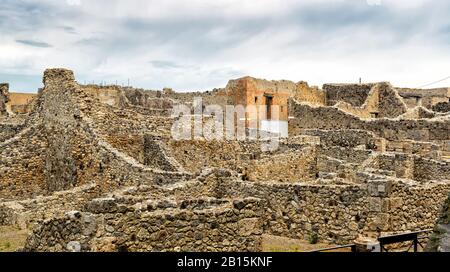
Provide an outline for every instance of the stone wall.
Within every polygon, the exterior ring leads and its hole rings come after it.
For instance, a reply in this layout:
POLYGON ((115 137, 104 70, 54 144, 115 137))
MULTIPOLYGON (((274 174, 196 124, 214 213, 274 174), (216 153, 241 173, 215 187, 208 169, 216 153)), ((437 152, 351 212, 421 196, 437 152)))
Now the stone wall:
POLYGON ((442 102, 435 104, 432 108, 433 111, 438 112, 446 113, 450 112, 450 102, 442 102))
POLYGON ((262 223, 261 219, 262 207, 260 200, 252 198, 236 200, 232 203, 222 201, 204 199, 192 200, 185 200, 179 203, 166 201, 145 204, 138 207, 128 207, 111 199, 95 199, 86 206, 87 212, 71 212, 61 217, 45 221, 28 238, 24 250, 29 251, 182 251, 261 251, 261 245, 262 223))
MULTIPOLYGON (((349 99, 341 100, 335 104, 336 107, 344 111, 363 119, 378 118, 393 118, 399 116, 407 111, 407 107, 402 98, 398 94, 396 90, 388 83, 383 82, 374 84, 368 93, 365 102, 360 106, 355 106, 349 103, 349 99)), ((337 95, 337 99, 343 95, 337 95)), ((353 104, 357 104, 355 101, 353 104)))
MULTIPOLYGON (((35 109, 26 121, 26 127, 10 127, 9 132, 3 130, 1 135, 6 141, 2 143, 0 163, 2 174, 0 178, 0 198, 9 199, 14 198, 18 199, 48 194, 55 191, 63 190, 93 182, 98 182, 100 190, 108 191, 126 184, 141 183, 171 183, 184 179, 187 174, 180 172, 174 172, 159 170, 153 166, 146 166, 127 154, 121 152, 108 142, 108 136, 113 135, 122 129, 124 133, 136 131, 143 137, 144 131, 164 131, 166 119, 161 122, 125 110, 112 108, 96 99, 94 94, 85 91, 76 84, 71 71, 60 69, 54 69, 45 71, 44 78, 45 87, 37 98, 35 109)), ((144 141, 137 146, 142 150, 144 141)))
POLYGON ((450 189, 449 182, 433 182, 420 184, 415 182, 367 173, 358 174, 359 183, 351 184, 319 184, 264 182, 254 182, 250 183, 233 178, 233 174, 217 170, 201 178, 199 184, 192 183, 190 188, 186 188, 177 192, 180 198, 184 195, 194 196, 205 195, 221 198, 239 196, 252 196, 267 200, 264 216, 264 233, 294 238, 307 239, 314 233, 318 235, 320 241, 341 244, 350 243, 361 234, 378 236, 380 232, 386 234, 425 229, 432 226, 450 189))
POLYGON ((439 217, 433 230, 433 232, 426 247, 425 251, 430 252, 450 252, 450 194, 445 204, 440 213, 439 217))
POLYGON ((315 105, 326 105, 326 92, 317 88, 318 87, 310 87, 307 82, 302 81, 298 83, 297 83, 292 97, 299 102, 304 102, 315 105))
POLYGON ((80 186, 70 190, 57 192, 47 196, 38 196, 34 198, 23 200, 13 200, 0 203, 0 226, 8 225, 18 229, 26 229, 31 230, 42 221, 54 217, 63 216, 66 211, 81 209, 91 200, 97 197, 101 194, 101 190, 94 184, 87 184, 89 185, 80 186))
POLYGON ((378 107, 378 118, 393 118, 399 116, 407 111, 407 107, 403 100, 394 88, 388 83, 380 83, 375 87, 378 89, 379 95, 378 93, 379 98, 378 107))
POLYGON ((261 153, 260 143, 256 141, 214 141, 192 140, 182 140, 180 141, 170 140, 167 145, 172 155, 186 170, 194 173, 203 171, 201 169, 212 167, 222 167, 236 170, 243 165, 245 161, 251 160, 257 158, 261 153))
POLYGON ((399 94, 408 102, 408 106, 412 108, 418 106, 422 106, 430 109, 434 106, 439 103, 445 102, 449 102, 450 96, 450 88, 423 89, 415 89, 401 88, 397 88, 399 94))
POLYGON ((144 164, 156 167, 163 170, 170 171, 183 171, 183 167, 170 155, 169 156, 170 152, 161 137, 153 135, 147 134, 144 138, 144 164))
POLYGON ((376 136, 372 133, 368 131, 364 130, 331 130, 309 129, 305 129, 298 132, 303 135, 307 135, 316 136, 320 138, 320 143, 327 147, 337 146, 341 147, 352 148, 360 146, 363 146, 369 149, 373 149, 375 145, 375 140, 376 136))
POLYGON ((422 182, 435 180, 436 181, 446 181, 450 180, 450 162, 439 161, 428 158, 420 157, 416 155, 412 155, 399 153, 388 153, 386 154, 381 154, 377 157, 376 162, 377 166, 376 167, 383 170, 392 171, 396 177, 410 179, 422 182))
POLYGON ((7 111, 7 107, 6 105, 9 101, 9 84, 5 83, 1 83, 0 86, 0 116, 4 116, 8 115, 7 111))
POLYGON ((8 104, 7 105, 9 111, 14 114, 30 114, 33 109, 34 105, 33 105, 37 95, 36 94, 28 93, 10 93, 10 100, 8 104))
POLYGON ((3 142, 12 137, 24 128, 24 124, 8 123, 0 123, 0 143, 3 142))
POLYGON ((47 144, 43 131, 42 126, 36 126, 17 131, 12 137, 5 141, 0 143, 0 199, 20 199, 26 197, 30 197, 45 193, 45 155, 47 144))
POLYGON ((448 140, 450 136, 450 124, 447 117, 443 118, 412 120, 402 120, 385 118, 381 119, 363 120, 356 116, 345 112, 335 107, 316 107, 305 104, 297 103, 293 100, 290 100, 290 115, 295 118, 289 121, 289 131, 290 135, 299 135, 303 129, 320 129, 324 130, 351 129, 366 130, 374 132, 377 136, 385 138, 389 140, 400 140, 409 139, 419 141, 439 141, 448 140))
MULTIPOLYGON (((266 120, 268 119, 286 121, 288 120, 288 99, 293 96, 293 94, 297 87, 294 82, 284 80, 276 81, 271 81, 249 77, 246 77, 229 81, 226 88, 227 96, 231 98, 232 102, 231 105, 254 106, 258 109, 261 108, 266 111, 268 97, 270 97, 272 102, 272 106, 279 106, 279 111, 272 115, 264 111, 262 115, 257 113, 249 113, 246 117, 250 120, 266 120)), ((249 127, 248 122, 246 127, 249 127)))
POLYGON ((75 153, 75 141, 82 140, 80 133, 76 131, 80 128, 80 114, 75 102, 72 98, 71 93, 75 92, 76 86, 74 75, 71 71, 65 70, 47 70, 44 74, 44 83, 42 112, 44 123, 44 129, 48 132, 46 136, 48 144, 46 151, 46 160, 45 164, 47 189, 50 191, 57 191, 67 189, 77 185, 78 180, 77 175, 78 170, 77 159, 74 155, 75 153))
POLYGON ((346 102, 355 107, 359 107, 364 104, 372 88, 376 84, 324 84, 322 88, 326 93, 327 106, 334 106, 337 102, 341 101, 346 102))
POLYGON ((271 180, 279 182, 297 182, 302 181, 304 182, 311 181, 317 178, 318 173, 317 164, 317 152, 315 146, 308 146, 299 150, 286 152, 282 154, 275 154, 271 156, 265 156, 260 159, 251 160, 246 163, 242 163, 243 171, 246 180, 253 181, 271 181, 271 180))

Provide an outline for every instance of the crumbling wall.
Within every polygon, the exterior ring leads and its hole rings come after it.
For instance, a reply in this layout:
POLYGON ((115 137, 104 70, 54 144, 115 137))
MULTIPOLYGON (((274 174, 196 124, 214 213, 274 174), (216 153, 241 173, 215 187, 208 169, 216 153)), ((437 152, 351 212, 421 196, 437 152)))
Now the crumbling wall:
POLYGON ((201 182, 176 192, 179 197, 187 195, 193 197, 199 195, 217 197, 253 196, 267 201, 263 217, 264 223, 264 233, 300 239, 308 239, 311 235, 316 234, 320 241, 326 241, 330 243, 345 244, 351 242, 361 234, 377 236, 381 233, 403 232, 407 230, 420 230, 432 226, 443 202, 450 189, 450 184, 445 182, 417 183, 413 181, 405 181, 392 177, 363 173, 358 174, 359 182, 354 184, 319 184, 264 182, 248 182, 242 181, 223 170, 216 170, 201 178, 201 182))
POLYGON ((356 238, 370 219, 371 215, 368 205, 367 190, 359 185, 310 185, 303 183, 257 182, 240 181, 225 170, 217 170, 201 178, 201 183, 192 185, 188 188, 175 192, 180 198, 188 195, 192 197, 201 195, 223 198, 223 197, 252 196, 266 200, 263 217, 264 233, 298 239, 307 239, 312 235, 316 234, 320 240, 338 244, 347 243, 356 238))
POLYGON ((242 162, 243 171, 246 180, 253 181, 267 181, 290 182, 307 182, 316 179, 318 171, 317 166, 317 152, 315 146, 308 146, 296 151, 291 151, 280 154, 270 156, 266 156, 263 158, 255 160, 251 160, 246 163, 242 162))
POLYGON ((0 123, 0 143, 3 142, 12 137, 24 128, 24 124, 6 123, 0 123))
POLYGON ((450 192, 450 186, 448 182, 441 182, 429 183, 422 185, 415 185, 404 183, 394 183, 393 185, 392 192, 388 199, 386 199, 386 204, 389 209, 389 220, 392 232, 406 232, 408 231, 429 229, 433 228, 435 223, 450 192))
POLYGON ((357 117, 340 110, 334 107, 317 107, 301 103, 297 103, 291 99, 289 103, 290 107, 290 116, 295 117, 289 121, 289 131, 290 135, 299 135, 303 129, 321 129, 326 130, 349 129, 363 129, 364 125, 364 121, 357 117))
POLYGON ((369 131, 363 130, 351 129, 353 130, 331 130, 309 129, 305 129, 298 132, 303 135, 307 135, 316 136, 320 138, 320 143, 325 146, 328 147, 336 146, 350 148, 354 148, 359 146, 363 146, 368 149, 373 149, 375 145, 375 135, 369 131))
POLYGON ((87 212, 71 212, 64 216, 42 222, 28 238, 25 247, 25 251, 181 251, 261 251, 262 220, 261 222, 262 205, 260 199, 248 198, 227 204, 222 201, 204 199, 194 200, 188 200, 178 203, 169 202, 149 203, 139 208, 126 206, 117 202, 113 199, 96 199, 87 205, 87 212))
POLYGON ((440 213, 437 221, 434 227, 433 232, 426 247, 425 251, 430 252, 450 252, 450 195, 449 195, 440 213))
POLYGON ((32 112, 34 105, 35 100, 37 96, 36 94, 26 93, 10 93, 10 100, 7 105, 9 111, 13 113, 14 114, 28 114, 32 112))
POLYGON ((315 129, 330 130, 349 129, 366 130, 374 132, 377 136, 385 138, 389 140, 402 140, 407 139, 419 141, 444 141, 449 139, 450 131, 450 124, 446 118, 442 118, 413 120, 389 119, 387 118, 379 119, 363 120, 355 116, 345 112, 335 107, 315 107, 306 104, 298 103, 291 99, 290 102, 290 115, 295 118, 289 121, 289 132, 291 136, 301 134, 304 129, 315 129))
POLYGON ((170 171, 177 171, 182 170, 182 166, 171 156, 169 155, 169 151, 162 139, 158 136, 147 134, 144 137, 144 164, 147 165, 156 167, 163 170, 170 171))
POLYGON ((424 107, 420 106, 412 108, 409 109, 403 114, 398 117, 401 119, 429 119, 434 118, 438 115, 436 113, 424 107))
POLYGON ((82 86, 82 87, 85 91, 90 93, 97 98, 101 102, 108 105, 118 107, 125 107, 127 102, 122 92, 122 88, 118 86, 107 86, 89 85, 85 85, 87 86, 82 86))
POLYGON ((444 102, 449 102, 450 94, 450 88, 421 89, 397 88, 399 95, 405 99, 408 103, 408 107, 413 108, 418 106, 422 106, 430 109, 437 104, 444 102))
POLYGON ((1 83, 0 86, 0 116, 6 116, 8 115, 7 108, 6 104, 9 102, 9 84, 5 83, 1 83))
POLYGON ((450 103, 449 101, 447 102, 442 102, 435 104, 432 108, 433 111, 437 112, 446 113, 450 112, 450 103))
POLYGON ((246 161, 258 158, 261 153, 260 143, 256 141, 215 141, 193 140, 182 140, 178 141, 174 140, 170 140, 167 145, 175 159, 188 171, 193 173, 198 172, 205 168, 212 167, 221 167, 236 170, 242 166, 246 161))
POLYGON ((5 141, 0 143, 0 199, 20 199, 26 197, 36 196, 45 192, 45 154, 47 146, 45 139, 45 135, 41 126, 35 126, 18 131, 13 137, 9 138, 5 141))
POLYGON ((324 84, 322 88, 326 93, 326 100, 328 106, 332 106, 341 101, 346 102, 355 107, 359 107, 363 105, 368 97, 369 94, 372 88, 375 84, 324 84))
MULTIPOLYGON (((187 173, 164 171, 143 165, 131 157, 121 152, 108 143, 108 135, 122 129, 124 133, 136 131, 143 136, 142 131, 164 131, 165 124, 170 122, 166 120, 154 122, 150 119, 125 110, 115 109, 102 103, 92 94, 81 89, 74 80, 73 72, 62 69, 49 69, 44 74, 44 81, 45 87, 37 97, 35 110, 27 119, 25 123, 18 126, 10 126, 9 132, 2 131, 1 137, 6 141, 1 143, 0 174, 0 197, 7 199, 19 199, 69 189, 73 187, 93 182, 99 184, 100 191, 109 191, 125 184, 142 183, 169 183, 176 182, 185 178, 187 173)), ((143 150, 143 143, 138 147, 143 150)))
POLYGON ((402 98, 398 95, 397 91, 388 83, 383 82, 374 84, 368 94, 364 103, 360 106, 355 106, 349 103, 348 99, 340 101, 335 105, 337 108, 363 119, 378 118, 393 118, 399 116, 407 111, 407 107, 402 98))
POLYGON ((46 160, 45 164, 47 189, 50 191, 57 191, 67 189, 77 185, 78 177, 77 173, 79 169, 77 162, 75 141, 82 140, 77 137, 82 137, 80 132, 76 131, 80 129, 80 114, 76 104, 72 97, 71 93, 75 92, 76 86, 75 79, 72 71, 60 69, 46 70, 44 74, 44 89, 42 93, 43 97, 42 112, 43 121, 46 132, 46 138, 48 145, 46 149, 46 160))
POLYGON ((292 97, 298 101, 299 102, 304 102, 309 103, 315 105, 326 105, 326 92, 320 90, 316 87, 310 87, 307 82, 302 81, 298 83, 297 83, 294 91, 292 97))
POLYGON ((378 168, 383 170, 392 171, 396 177, 411 179, 422 183, 433 180, 438 181, 446 181, 450 180, 450 163, 443 161, 439 161, 414 155, 399 153, 388 153, 384 154, 380 154, 376 159, 378 168))
POLYGON ((81 209, 92 199, 100 196, 102 192, 96 184, 89 184, 88 185, 76 187, 70 190, 57 192, 51 195, 21 200, 17 199, 0 203, 0 225, 7 225, 19 229, 26 229, 31 230, 35 225, 44 220, 50 219, 54 217, 62 216, 68 211, 81 209))
POLYGON ((378 93, 379 98, 378 107, 378 118, 393 118, 399 116, 407 111, 407 107, 403 100, 394 88, 388 83, 378 83, 375 88, 378 88, 379 95, 378 93))

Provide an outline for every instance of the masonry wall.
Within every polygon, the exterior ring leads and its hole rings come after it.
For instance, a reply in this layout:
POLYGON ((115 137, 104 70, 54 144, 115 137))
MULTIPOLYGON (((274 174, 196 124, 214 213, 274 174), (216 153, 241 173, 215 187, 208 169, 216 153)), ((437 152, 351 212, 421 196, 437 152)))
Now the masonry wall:
MULTIPOLYGON (((272 98, 272 105, 279 107, 279 113, 271 116, 271 120, 280 120, 284 121, 288 120, 288 100, 291 96, 296 88, 296 84, 290 81, 280 80, 282 81, 270 81, 248 77, 245 77, 240 79, 230 81, 226 87, 227 95, 231 97, 233 105, 254 106, 258 109, 265 109, 267 104, 266 98, 265 96, 270 95, 272 98)), ((251 114, 246 117, 252 120, 268 120, 266 111, 260 115, 256 114, 251 114)))
POLYGON ((423 119, 417 120, 413 120, 379 119, 366 121, 361 119, 356 116, 344 112, 334 107, 315 107, 304 104, 299 104, 290 99, 290 107, 291 115, 296 117, 289 122, 289 131, 290 135, 299 135, 303 129, 321 129, 325 130, 348 129, 356 129, 372 131, 377 135, 385 138, 389 140, 399 140, 408 139, 420 141, 441 141, 448 140, 450 136, 450 125, 448 121, 442 119, 430 120, 423 119))
POLYGON ((10 102, 9 101, 9 84, 5 83, 1 83, 0 86, 0 116, 4 116, 8 115, 6 103, 10 102))
POLYGON ((337 102, 341 101, 346 102, 353 106, 358 107, 362 106, 366 100, 374 84, 324 84, 322 88, 326 92, 327 100, 327 106, 334 106, 337 102))
POLYGON ((315 87, 310 87, 307 82, 302 81, 296 84, 296 88, 293 92, 293 98, 297 100, 299 102, 304 102, 315 105, 326 105, 326 92, 315 87))
POLYGON ((401 88, 397 88, 399 93, 404 99, 408 101, 408 106, 410 107, 423 106, 430 109, 437 104, 443 102, 449 102, 450 96, 450 88, 422 89, 415 89, 401 88))
POLYGON ((248 160, 256 159, 261 153, 260 143, 256 141, 213 141, 191 140, 182 140, 180 141, 170 140, 167 145, 172 155, 186 170, 194 173, 199 172, 206 168, 213 167, 222 167, 236 170, 244 164, 248 160))
MULTIPOLYGON (((353 115, 363 119, 378 118, 393 118, 399 116, 407 111, 407 107, 402 98, 398 94, 396 90, 388 83, 384 82, 381 83, 371 84, 371 89, 367 94, 366 99, 361 106, 354 106, 359 104, 360 101, 353 101, 341 93, 348 91, 353 95, 356 91, 353 89, 347 90, 343 87, 347 85, 340 86, 344 89, 337 91, 332 87, 330 96, 334 99, 341 99, 334 105, 338 108, 353 115)), ((363 95, 367 91, 363 89, 358 91, 362 93, 356 98, 363 99, 363 95)), ((357 85, 360 87, 368 87, 365 85, 357 85)))
POLYGON ((24 125, 22 124, 0 123, 0 143, 3 142, 12 137, 24 128, 24 125))
POLYGON ((45 140, 45 135, 41 126, 36 126, 25 130, 23 129, 14 133, 8 140, 0 143, 0 199, 6 200, 9 199, 20 199, 39 195, 46 193, 45 162, 45 158, 47 143, 45 140))
MULTIPOLYGON (((262 210, 260 200, 254 199, 243 199, 230 205, 222 201, 195 200, 191 201, 187 200, 179 204, 166 203, 164 207, 157 208, 147 207, 141 210, 111 203, 106 206, 92 203, 87 206, 90 213, 73 212, 61 217, 46 221, 36 229, 28 239, 25 247, 25 251, 69 251, 78 246, 78 251, 197 251, 206 251, 210 252, 219 251, 261 251, 262 222, 260 218, 262 210), (202 205, 213 206, 202 208, 194 208, 198 201, 202 201, 202 205)), ((101 202, 109 202, 109 199, 99 200, 101 202)))
POLYGON ((254 160, 251 160, 246 163, 242 163, 243 172, 246 180, 253 181, 263 181, 292 182, 304 181, 305 182, 315 180, 317 177, 318 172, 317 161, 317 152, 315 146, 309 146, 295 151, 287 151, 283 154, 277 154, 254 160))
POLYGON ((33 102, 35 99, 37 95, 36 94, 20 93, 10 93, 10 100, 7 105, 9 111, 15 114, 28 114, 32 111, 33 107, 33 102))

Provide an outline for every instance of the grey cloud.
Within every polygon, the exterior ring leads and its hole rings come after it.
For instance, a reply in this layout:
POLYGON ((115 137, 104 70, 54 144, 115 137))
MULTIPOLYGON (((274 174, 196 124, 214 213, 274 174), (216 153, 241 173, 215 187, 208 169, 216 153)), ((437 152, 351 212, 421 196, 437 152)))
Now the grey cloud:
MULTIPOLYGON (((240 16, 220 15, 220 7, 210 14, 202 10, 202 17, 191 14, 184 16, 147 17, 130 14, 125 16, 104 1, 104 14, 96 14, 91 10, 95 4, 88 1, 82 1, 82 8, 74 8, 48 0, 43 2, 31 0, 2 0, 2 8, 0 12, 0 35, 9 37, 13 41, 35 47, 48 48, 55 44, 61 52, 71 52, 61 63, 65 64, 78 63, 80 59, 87 63, 84 73, 89 74, 104 63, 115 65, 118 59, 122 66, 129 59, 140 62, 128 65, 140 65, 144 70, 149 68, 149 73, 169 73, 167 80, 172 80, 174 75, 189 71, 204 73, 208 83, 221 82, 221 77, 236 77, 244 75, 240 68, 246 66, 243 61, 255 59, 272 60, 284 56, 293 62, 297 62, 307 59, 318 61, 332 57, 340 62, 356 56, 377 55, 412 44, 426 41, 432 50, 437 48, 449 50, 450 28, 447 17, 450 10, 450 1, 440 0, 426 2, 421 6, 405 10, 394 8, 388 4, 377 6, 368 6, 365 0, 330 1, 326 3, 322 1, 293 4, 284 12, 264 13, 259 16, 240 16), (45 42, 32 39, 43 33, 48 34, 55 29, 59 29, 61 33, 76 34, 63 36, 68 40, 53 35, 45 42), (235 68, 214 68, 208 73, 202 67, 219 67, 223 64, 210 63, 224 55, 229 57, 227 64, 235 68), (242 48, 252 56, 241 55, 239 50, 232 51, 236 48, 242 48), (140 61, 138 56, 146 56, 140 61)), ((151 80, 163 81, 158 75, 151 80)), ((102 71, 108 72, 109 67, 102 67, 102 71)))
POLYGON ((48 48, 53 46, 49 44, 44 42, 29 40, 16 40, 17 43, 25 44, 26 45, 35 47, 48 48))
POLYGON ((70 26, 63 26, 61 27, 66 33, 73 34, 78 34, 75 28, 70 26))
POLYGON ((163 69, 170 69, 180 68, 184 67, 173 62, 169 61, 154 60, 149 62, 154 66, 152 67, 163 69))

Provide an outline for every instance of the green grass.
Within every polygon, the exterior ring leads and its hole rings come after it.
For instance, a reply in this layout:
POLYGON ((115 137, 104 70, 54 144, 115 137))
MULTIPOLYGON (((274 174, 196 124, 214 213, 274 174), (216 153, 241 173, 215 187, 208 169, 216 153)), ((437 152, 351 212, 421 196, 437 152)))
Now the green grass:
POLYGON ((13 252, 20 248, 24 246, 26 239, 28 235, 28 231, 26 230, 19 230, 15 228, 6 226, 0 226, 0 252, 13 252))

